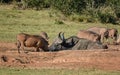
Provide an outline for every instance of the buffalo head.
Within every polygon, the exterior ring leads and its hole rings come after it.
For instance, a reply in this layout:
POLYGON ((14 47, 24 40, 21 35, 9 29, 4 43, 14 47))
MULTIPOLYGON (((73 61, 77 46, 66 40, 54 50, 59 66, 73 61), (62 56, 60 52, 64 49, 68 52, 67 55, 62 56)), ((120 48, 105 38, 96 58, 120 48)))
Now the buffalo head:
POLYGON ((60 32, 57 37, 53 42, 52 44, 49 48, 50 51, 54 51, 63 50, 71 49, 79 40, 79 38, 75 36, 72 36, 66 39, 65 40, 64 33, 60 32))
POLYGON ((62 47, 62 45, 65 41, 64 37, 64 33, 60 32, 56 38, 54 40, 52 44, 49 48, 50 51, 57 51, 65 48, 62 47))

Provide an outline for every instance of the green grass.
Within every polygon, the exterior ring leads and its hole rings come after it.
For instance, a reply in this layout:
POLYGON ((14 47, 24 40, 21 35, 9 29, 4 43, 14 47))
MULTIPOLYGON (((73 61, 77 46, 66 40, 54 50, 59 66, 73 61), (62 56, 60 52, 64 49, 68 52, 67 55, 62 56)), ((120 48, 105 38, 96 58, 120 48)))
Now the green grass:
POLYGON ((23 32, 31 34, 39 34, 41 30, 42 31, 43 31, 47 32, 50 38, 50 42, 56 37, 58 33, 62 31, 63 32, 65 32, 65 36, 67 37, 69 36, 76 35, 78 31, 78 30, 82 29, 86 29, 90 27, 96 26, 112 28, 117 28, 120 32, 120 26, 118 25, 107 24, 105 25, 106 24, 96 23, 87 23, 77 22, 73 22, 69 20, 64 20, 66 21, 62 20, 65 18, 60 12, 54 11, 50 9, 37 11, 33 10, 22 10, 12 9, 12 6, 2 5, 0 5, 0 42, 15 42, 16 40, 16 35, 21 32, 23 32), (65 23, 60 24, 55 22, 57 18, 58 22, 60 21, 65 23))
POLYGON ((0 68, 0 75, 120 75, 120 71, 106 71, 91 69, 86 69, 88 70, 84 69, 76 69, 78 70, 72 69, 22 69, 18 68, 20 69, 16 68, 0 68))
MULTIPOLYGON (((95 23, 87 23, 77 22, 73 22, 69 20, 63 21, 62 17, 63 18, 64 18, 63 15, 58 12, 58 14, 55 10, 55 12, 50 9, 37 11, 33 10, 20 10, 12 9, 12 6, 0 5, 0 42, 15 42, 16 40, 16 35, 21 32, 23 32, 31 34, 39 34, 41 30, 47 32, 50 38, 50 42, 56 37, 59 32, 65 32, 65 36, 68 37, 74 35, 78 32, 78 30, 82 29, 86 29, 90 27, 96 26, 112 28, 117 28, 119 32, 120 30, 120 26, 118 25, 107 24, 95 23), (63 24, 55 23, 56 19, 57 19, 64 22, 63 24)), ((27 69, 5 68, 0 68, 0 75, 120 75, 120 72, 111 72, 107 71, 93 70, 80 70, 82 69, 77 70, 61 69, 27 69)))

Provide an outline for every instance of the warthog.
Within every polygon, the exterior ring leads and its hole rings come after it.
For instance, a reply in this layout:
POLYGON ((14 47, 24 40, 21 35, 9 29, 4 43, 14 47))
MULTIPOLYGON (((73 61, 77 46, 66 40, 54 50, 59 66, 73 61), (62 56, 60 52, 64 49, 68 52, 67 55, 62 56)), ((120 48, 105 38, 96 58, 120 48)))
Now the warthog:
POLYGON ((113 28, 112 29, 108 29, 109 35, 108 33, 109 38, 112 38, 115 42, 117 39, 118 32, 117 29, 113 28))
POLYGON ((100 42, 101 37, 99 37, 101 36, 95 33, 90 31, 80 30, 77 35, 77 37, 82 38, 83 38, 96 42, 98 42, 96 41, 100 42))
POLYGON ((24 47, 35 47, 37 52, 38 50, 39 52, 39 48, 40 48, 45 51, 49 50, 48 49, 48 44, 49 46, 48 41, 45 40, 42 36, 36 35, 31 35, 23 33, 19 33, 17 36, 17 43, 18 53, 20 53, 20 47, 21 47, 23 51, 24 49, 24 47))
POLYGON ((54 51, 65 50, 80 50, 93 49, 105 49, 108 47, 106 45, 102 45, 102 43, 98 42, 94 42, 83 38, 79 38, 76 36, 72 36, 66 39, 65 40, 64 35, 65 34, 59 33, 58 37, 55 39, 49 48, 50 51, 54 51))
POLYGON ((94 27, 87 29, 87 31, 91 31, 100 35, 101 37, 101 42, 103 42, 104 38, 108 39, 108 29, 103 27, 94 27))

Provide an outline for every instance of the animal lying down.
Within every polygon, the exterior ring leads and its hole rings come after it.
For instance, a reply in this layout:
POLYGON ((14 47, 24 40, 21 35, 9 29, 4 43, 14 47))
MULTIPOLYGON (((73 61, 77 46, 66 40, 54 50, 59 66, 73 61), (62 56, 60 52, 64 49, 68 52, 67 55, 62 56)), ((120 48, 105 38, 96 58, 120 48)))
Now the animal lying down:
POLYGON ((61 33, 61 31, 58 35, 58 36, 53 42, 49 48, 50 51, 54 51, 65 50, 82 50, 95 49, 107 49, 107 46, 102 44, 103 43, 98 42, 94 42, 86 39, 75 37, 77 36, 72 36, 66 39, 64 37, 64 33, 61 33))
POLYGON ((108 33, 109 35, 108 29, 103 27, 93 27, 86 30, 89 31, 90 31, 100 35, 101 39, 101 42, 104 42, 104 38, 108 39, 106 38, 108 38, 108 33))
POLYGON ((100 35, 91 31, 81 30, 80 29, 77 35, 77 37, 82 38, 84 38, 90 40, 94 42, 98 42, 96 41, 100 42, 101 39, 100 35))

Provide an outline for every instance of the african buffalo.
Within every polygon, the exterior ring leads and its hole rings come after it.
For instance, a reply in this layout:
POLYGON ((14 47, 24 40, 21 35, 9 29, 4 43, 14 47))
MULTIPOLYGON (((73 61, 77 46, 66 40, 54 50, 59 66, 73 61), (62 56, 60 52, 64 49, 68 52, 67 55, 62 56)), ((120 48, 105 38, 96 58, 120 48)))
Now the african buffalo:
POLYGON ((76 36, 72 36, 66 39, 64 38, 64 34, 63 33, 59 33, 58 37, 55 39, 49 48, 50 51, 54 51, 65 50, 80 50, 93 49, 105 49, 108 47, 103 45, 101 44, 103 43, 98 42, 94 42, 83 38, 79 38, 76 36))
POLYGON ((101 42, 103 42, 104 38, 108 39, 108 33, 109 35, 108 30, 109 29, 102 27, 93 27, 88 29, 87 30, 87 31, 91 31, 100 35, 101 37, 101 42))
POLYGON ((84 38, 90 40, 94 42, 98 42, 96 41, 100 42, 101 37, 99 37, 101 36, 95 33, 90 31, 80 30, 77 35, 77 37, 82 38, 84 38))
POLYGON ((36 35, 31 35, 24 33, 19 33, 17 36, 17 43, 18 53, 20 53, 20 47, 21 47, 23 51, 24 49, 24 47, 35 47, 37 52, 38 50, 39 52, 39 48, 40 48, 45 51, 49 50, 48 49, 48 44, 49 46, 48 41, 45 40, 42 36, 36 35))
POLYGON ((117 29, 113 28, 112 29, 108 29, 109 35, 108 33, 109 38, 112 38, 115 42, 117 39, 118 32, 117 29))

